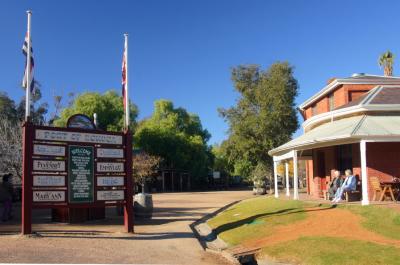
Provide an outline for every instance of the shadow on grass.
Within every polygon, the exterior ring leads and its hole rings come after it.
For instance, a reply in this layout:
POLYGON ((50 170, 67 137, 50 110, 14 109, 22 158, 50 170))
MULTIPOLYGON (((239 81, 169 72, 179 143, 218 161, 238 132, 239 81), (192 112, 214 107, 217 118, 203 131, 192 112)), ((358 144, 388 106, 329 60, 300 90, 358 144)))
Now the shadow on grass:
MULTIPOLYGON (((327 207, 315 209, 315 206, 311 209, 304 208, 302 209, 294 208, 290 208, 279 210, 278 211, 259 214, 252 216, 236 221, 224 224, 217 227, 213 229, 213 233, 217 235, 228 230, 234 229, 247 224, 250 224, 259 218, 266 217, 281 216, 293 214, 304 213, 316 211, 323 211, 332 209, 336 208, 336 205, 332 205, 329 207, 327 207)), ((321 207, 321 205, 318 206, 321 207)))

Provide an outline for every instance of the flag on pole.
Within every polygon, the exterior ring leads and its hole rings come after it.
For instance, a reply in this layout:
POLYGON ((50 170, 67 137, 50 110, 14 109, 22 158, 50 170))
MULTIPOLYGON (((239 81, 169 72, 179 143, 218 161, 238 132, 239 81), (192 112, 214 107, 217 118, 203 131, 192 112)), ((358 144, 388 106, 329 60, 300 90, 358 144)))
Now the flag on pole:
POLYGON ((126 129, 129 128, 130 119, 129 106, 128 85, 128 39, 128 34, 124 34, 125 39, 122 66, 122 92, 124 111, 124 122, 126 129))
POLYGON ((30 38, 28 36, 29 33, 27 33, 25 39, 22 49, 23 54, 26 56, 25 68, 24 75, 22 83, 22 87, 27 88, 29 83, 30 93, 34 95, 35 81, 33 76, 34 68, 34 62, 33 51, 32 46, 30 41, 30 52, 29 54, 30 58, 29 81, 28 78, 27 72, 28 56, 28 43, 30 38))
POLYGON ((25 100, 25 121, 29 121, 30 116, 31 104, 31 96, 34 92, 35 82, 33 77, 34 63, 33 54, 33 50, 31 46, 31 17, 32 13, 29 9, 27 12, 27 32, 23 46, 22 51, 25 56, 26 56, 25 71, 23 80, 22 85, 25 89, 26 93, 25 100))

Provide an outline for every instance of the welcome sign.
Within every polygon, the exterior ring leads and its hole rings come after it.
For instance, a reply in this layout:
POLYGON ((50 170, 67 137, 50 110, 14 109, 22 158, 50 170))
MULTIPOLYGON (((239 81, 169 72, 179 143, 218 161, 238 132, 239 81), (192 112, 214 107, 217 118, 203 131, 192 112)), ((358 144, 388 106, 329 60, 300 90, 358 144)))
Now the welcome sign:
POLYGON ((91 146, 69 146, 68 155, 68 173, 69 181, 68 179, 69 199, 70 204, 71 203, 93 202, 94 170, 94 148, 91 146))

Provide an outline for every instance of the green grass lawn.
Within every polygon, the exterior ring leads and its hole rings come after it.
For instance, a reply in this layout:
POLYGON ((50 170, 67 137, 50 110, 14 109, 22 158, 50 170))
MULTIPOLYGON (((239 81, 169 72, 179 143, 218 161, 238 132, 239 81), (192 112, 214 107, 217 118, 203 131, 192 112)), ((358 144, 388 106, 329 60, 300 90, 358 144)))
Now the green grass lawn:
POLYGON ((333 265, 337 264, 358 265, 364 264, 368 265, 373 264, 400 264, 400 253, 399 249, 391 246, 385 246, 365 241, 349 240, 339 238, 325 237, 302 237, 297 240, 279 244, 264 248, 263 249, 261 254, 265 254, 271 257, 277 258, 281 261, 298 264, 326 264, 333 265))
MULTIPOLYGON (((258 197, 253 199, 246 200, 227 209, 208 221, 209 225, 220 237, 231 246, 237 245, 249 239, 256 239, 270 235, 273 231, 275 226, 291 224, 307 218, 307 208, 313 207, 319 207, 323 210, 333 206, 327 204, 323 205, 291 200, 281 200, 270 197, 258 197)), ((400 249, 395 247, 376 244, 372 242, 352 240, 341 238, 332 238, 322 235, 318 237, 303 237, 293 241, 281 243, 264 248, 261 253, 280 260, 304 264, 400 264, 400 249)), ((374 205, 370 206, 352 205, 339 205, 338 208, 346 210, 362 217, 362 227, 388 238, 400 240, 400 212, 392 209, 374 205)))
POLYGON ((288 200, 280 200, 270 197, 257 197, 257 198, 246 200, 229 208, 207 222, 210 227, 230 246, 239 244, 246 239, 254 238, 258 238, 269 235, 272 231, 274 226, 279 225, 283 225, 306 219, 307 213, 303 210, 308 207, 314 207, 318 205, 314 204, 308 204, 300 201, 288 200))
POLYGON ((364 218, 362 225, 366 229, 382 235, 389 238, 400 240, 400 212, 389 208, 385 208, 381 206, 371 205, 367 206, 353 205, 342 205, 339 207, 348 210, 355 214, 360 215, 364 218))

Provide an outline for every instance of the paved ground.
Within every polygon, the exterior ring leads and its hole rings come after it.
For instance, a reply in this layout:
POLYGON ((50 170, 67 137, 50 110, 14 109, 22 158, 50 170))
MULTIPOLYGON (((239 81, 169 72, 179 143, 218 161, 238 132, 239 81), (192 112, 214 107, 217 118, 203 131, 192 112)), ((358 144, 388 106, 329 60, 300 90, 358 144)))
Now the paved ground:
POLYGON ((134 235, 123 233, 122 218, 113 215, 115 209, 108 209, 107 214, 107 220, 87 223, 80 225, 53 224, 49 222, 49 211, 42 211, 34 212, 36 224, 33 226, 33 230, 38 232, 38 236, 26 237, 18 235, 18 227, 16 223, 0 223, 0 263, 126 263, 149 264, 229 264, 219 256, 204 251, 191 231, 190 224, 207 214, 215 211, 219 208, 235 201, 244 199, 252 196, 250 191, 222 191, 216 192, 178 193, 156 194, 153 197, 155 212, 152 220, 146 222, 138 220, 134 235))

